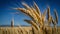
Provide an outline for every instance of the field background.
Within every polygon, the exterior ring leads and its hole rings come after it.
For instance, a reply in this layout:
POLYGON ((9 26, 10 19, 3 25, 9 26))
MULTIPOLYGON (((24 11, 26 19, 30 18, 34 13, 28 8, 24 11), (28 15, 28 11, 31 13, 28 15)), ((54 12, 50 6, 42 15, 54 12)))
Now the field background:
MULTIPOLYGON (((23 34, 21 33, 21 29, 19 27, 0 27, 0 34, 23 34)), ((26 31, 26 33, 25 34, 28 34, 29 33, 29 34, 34 34, 32 33, 32 28, 29 26, 29 27, 21 27, 23 30, 26 31), (29 32, 27 33, 27 32, 29 32)), ((58 34, 60 34, 60 27, 58 27, 58 34)))

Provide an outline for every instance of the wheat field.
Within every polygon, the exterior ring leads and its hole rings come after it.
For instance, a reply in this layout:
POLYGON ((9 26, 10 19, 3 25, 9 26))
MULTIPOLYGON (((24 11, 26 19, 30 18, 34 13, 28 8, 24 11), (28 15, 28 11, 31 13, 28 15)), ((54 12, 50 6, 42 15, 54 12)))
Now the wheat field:
MULTIPOLYGON (((20 28, 18 27, 0 27, 0 34, 23 34, 20 28)), ((31 30, 31 27, 22 27, 22 28, 25 32, 27 34, 29 30, 30 32, 31 30)), ((33 32, 31 32, 31 33, 32 33, 33 32)))
MULTIPOLYGON (((14 28, 10 27, 0 27, 0 34, 23 34, 21 30, 19 27, 12 27, 14 28)), ((22 27, 22 29, 26 32, 24 34, 35 34, 33 33, 34 31, 33 32, 32 27, 28 26, 30 27, 22 27)), ((60 34, 60 27, 58 27, 58 34, 60 34)), ((37 34, 37 29, 35 32, 37 34)))

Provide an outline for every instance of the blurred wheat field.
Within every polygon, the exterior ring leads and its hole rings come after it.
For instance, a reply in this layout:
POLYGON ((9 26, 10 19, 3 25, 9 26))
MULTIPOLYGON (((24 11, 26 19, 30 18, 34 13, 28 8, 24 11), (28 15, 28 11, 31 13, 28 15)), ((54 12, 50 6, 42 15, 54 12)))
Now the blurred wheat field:
MULTIPOLYGON (((18 27, 0 27, 0 34, 24 34, 20 31, 22 30, 18 27)), ((30 34, 34 34, 32 30, 32 27, 22 27, 22 28, 25 32, 25 34, 30 34), (27 32, 28 32, 29 33, 27 33, 27 32)), ((58 34, 60 34, 60 27, 58 27, 58 34)), ((37 32, 36 30, 35 33, 37 32)))
MULTIPOLYGON (((18 27, 12 27, 14 28, 10 27, 0 27, 0 34, 22 34, 21 29, 18 27)), ((22 29, 24 29, 26 31, 31 31, 31 27, 22 27, 22 29)))
POLYGON ((60 27, 58 27, 58 34, 60 34, 60 27))

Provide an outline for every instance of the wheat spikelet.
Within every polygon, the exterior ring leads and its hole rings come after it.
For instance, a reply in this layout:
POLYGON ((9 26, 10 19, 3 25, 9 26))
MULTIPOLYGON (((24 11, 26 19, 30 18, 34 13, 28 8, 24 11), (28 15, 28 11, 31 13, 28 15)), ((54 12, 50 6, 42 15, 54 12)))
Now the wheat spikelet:
POLYGON ((38 31, 39 29, 39 28, 37 24, 30 20, 23 20, 25 21, 30 24, 32 24, 38 31))
POLYGON ((50 7, 47 8, 48 19, 49 21, 50 15, 50 7))
POLYGON ((38 14, 41 16, 41 13, 39 8, 35 2, 34 1, 34 6, 38 14))
MULTIPOLYGON (((23 3, 23 4, 27 9, 31 11, 32 16, 35 17, 36 20, 36 17, 33 11, 32 10, 27 4, 23 3)), ((38 10, 38 7, 36 6, 37 7, 36 10, 38 10)), ((36 5, 36 4, 35 3, 35 5, 36 5)), ((38 14, 38 13, 37 12, 37 14, 38 14)))
POLYGON ((27 10, 23 8, 17 8, 15 9, 19 10, 27 15, 34 21, 36 21, 37 17, 36 19, 35 13, 34 15, 32 10, 32 14, 31 11, 27 10))
MULTIPOLYGON (((41 18, 41 14, 39 9, 36 3, 34 2, 35 9, 36 9, 35 13, 38 19, 38 24, 39 22, 41 26, 42 24, 41 20, 42 22, 41 18)), ((33 8, 33 10, 34 10, 34 9, 33 8)))
POLYGON ((35 21, 35 17, 33 17, 29 10, 27 10, 23 8, 13 8, 19 10, 30 17, 33 21, 35 21))
POLYGON ((42 15, 42 24, 43 22, 43 25, 46 20, 46 14, 47 12, 46 9, 42 15))
MULTIPOLYGON (((34 13, 35 14, 37 19, 36 20, 38 24, 40 20, 41 21, 41 18, 34 8, 32 6, 32 9, 34 13)), ((41 24, 43 23, 39 23, 41 24)))
POLYGON ((47 10, 47 14, 48 14, 47 18, 48 22, 48 25, 49 27, 52 21, 52 16, 50 14, 50 7, 48 7, 47 10))
POLYGON ((55 20, 57 24, 58 22, 58 15, 56 9, 54 11, 56 19, 55 20))
POLYGON ((46 18, 47 10, 45 10, 42 16, 43 16, 43 20, 44 19, 46 18))
POLYGON ((36 18, 36 17, 33 11, 26 3, 22 3, 23 5, 23 7, 24 5, 26 9, 30 11, 26 11, 29 12, 31 15, 32 13, 32 16, 36 18))
POLYGON ((24 7, 30 11, 32 11, 30 7, 25 3, 22 3, 24 7))
POLYGON ((25 3, 21 3, 24 4, 22 5, 26 7, 25 8, 31 12, 28 13, 32 14, 32 16, 36 17, 34 13, 33 14, 33 10, 25 3))
POLYGON ((36 16, 36 22, 39 23, 38 20, 39 17, 38 14, 34 8, 32 7, 33 12, 36 16))
POLYGON ((35 20, 35 23, 39 22, 38 21, 36 14, 34 13, 35 11, 34 12, 33 7, 31 8, 32 10, 31 12, 33 13, 31 13, 35 20))

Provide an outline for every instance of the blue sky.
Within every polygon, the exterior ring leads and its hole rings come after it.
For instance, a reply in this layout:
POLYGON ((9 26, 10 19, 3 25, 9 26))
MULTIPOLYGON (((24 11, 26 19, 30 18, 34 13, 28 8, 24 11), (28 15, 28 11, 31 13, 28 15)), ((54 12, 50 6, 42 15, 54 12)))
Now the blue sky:
MULTIPOLYGON (((14 17, 14 21, 15 25, 21 24, 19 25, 28 25, 25 21, 24 23, 24 19, 31 19, 25 15, 17 10, 10 9, 13 8, 18 8, 18 7, 22 8, 24 6, 20 3, 24 2, 31 6, 32 4, 33 6, 33 1, 35 1, 39 7, 42 13, 47 7, 47 5, 49 5, 51 10, 51 14, 54 15, 53 13, 54 7, 57 11, 58 15, 59 18, 60 16, 60 4, 59 0, 0 0, 0 25, 10 25, 11 23, 12 17, 14 17)), ((60 22, 59 24, 60 20, 60 17, 58 20, 58 24, 60 27, 60 22)))

